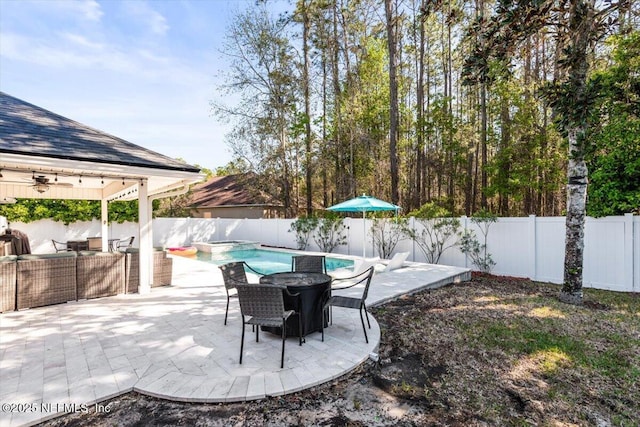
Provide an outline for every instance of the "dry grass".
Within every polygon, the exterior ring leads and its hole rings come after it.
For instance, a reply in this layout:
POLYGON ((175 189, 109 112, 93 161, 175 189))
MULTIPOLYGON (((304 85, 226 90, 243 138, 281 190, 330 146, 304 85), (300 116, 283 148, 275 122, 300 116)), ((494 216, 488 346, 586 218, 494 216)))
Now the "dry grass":
POLYGON ((256 402, 220 405, 199 405, 162 401, 132 393, 110 401, 112 411, 108 414, 77 414, 54 420, 49 425, 274 425, 316 425, 333 426, 414 425, 490 426, 499 425, 589 426, 596 425, 636 426, 640 423, 640 296, 585 289, 585 307, 574 307, 557 302, 558 287, 515 278, 475 275, 472 281, 399 299, 372 311, 383 329, 379 364, 367 364, 347 377, 300 393, 256 402))
POLYGON ((586 289, 585 307, 568 306, 557 301, 558 287, 519 279, 476 275, 471 282, 406 298, 379 309, 377 316, 384 328, 382 354, 389 362, 402 357, 420 355, 423 372, 437 368, 441 374, 430 378, 424 383, 424 402, 432 408, 425 421, 451 423, 503 425, 594 425, 601 422, 616 425, 640 426, 640 296, 586 289))

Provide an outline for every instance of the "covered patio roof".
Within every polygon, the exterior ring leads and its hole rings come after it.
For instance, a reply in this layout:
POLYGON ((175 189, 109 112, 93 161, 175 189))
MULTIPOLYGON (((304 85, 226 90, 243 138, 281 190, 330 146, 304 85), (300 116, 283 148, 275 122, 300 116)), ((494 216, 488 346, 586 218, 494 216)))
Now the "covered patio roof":
POLYGON ((157 196, 202 180, 199 168, 189 165, 74 121, 6 94, 0 91, 0 195, 4 198, 43 198, 47 199, 126 200, 138 199, 138 186, 146 181, 148 196, 157 196))
MULTIPOLYGON (((172 196, 186 192, 190 185, 203 179, 197 167, 189 165, 82 124, 4 93, 0 91, 0 203, 11 203, 17 198, 101 200, 102 204, 102 224, 103 250, 107 249, 107 202, 115 200, 139 200, 139 242, 141 259, 151 260, 151 203, 153 199, 172 196)), ((149 291, 149 279, 152 267, 147 263, 141 263, 140 275, 141 292, 149 291)))

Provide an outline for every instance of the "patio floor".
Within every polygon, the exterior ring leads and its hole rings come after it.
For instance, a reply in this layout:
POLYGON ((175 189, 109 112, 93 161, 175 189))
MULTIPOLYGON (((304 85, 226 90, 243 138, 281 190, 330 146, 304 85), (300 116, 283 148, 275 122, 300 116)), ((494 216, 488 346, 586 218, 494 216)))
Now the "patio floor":
MULTIPOLYGON (((333 324, 325 332, 325 342, 321 341, 320 333, 309 334, 301 347, 293 337, 286 341, 284 369, 280 369, 280 337, 266 333, 260 333, 260 342, 256 343, 253 334, 247 331, 242 365, 238 364, 241 330, 237 298, 230 303, 228 326, 223 325, 226 297, 219 269, 214 265, 174 256, 173 286, 153 289, 149 295, 122 295, 0 314, 0 426, 31 425, 70 412, 85 411, 100 402, 133 390, 148 395, 184 402, 234 402, 287 394, 321 384, 348 373, 377 351, 380 339, 380 329, 375 319, 370 315, 369 345, 365 343, 358 310, 333 308, 333 324)), ((471 278, 468 269, 436 265, 409 263, 409 267, 374 275, 367 302, 370 307, 402 295, 471 278)))

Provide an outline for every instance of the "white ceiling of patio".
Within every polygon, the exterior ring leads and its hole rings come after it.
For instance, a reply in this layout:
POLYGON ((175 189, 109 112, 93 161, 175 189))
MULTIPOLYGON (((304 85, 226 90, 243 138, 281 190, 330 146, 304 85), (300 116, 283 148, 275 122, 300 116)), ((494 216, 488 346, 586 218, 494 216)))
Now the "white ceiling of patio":
POLYGON ((192 172, 146 168, 138 166, 128 166, 93 162, 11 154, 0 152, 0 197, 9 199, 18 198, 108 200, 132 200, 138 198, 138 187, 145 179, 149 196, 159 195, 183 187, 201 180, 201 176, 192 172))

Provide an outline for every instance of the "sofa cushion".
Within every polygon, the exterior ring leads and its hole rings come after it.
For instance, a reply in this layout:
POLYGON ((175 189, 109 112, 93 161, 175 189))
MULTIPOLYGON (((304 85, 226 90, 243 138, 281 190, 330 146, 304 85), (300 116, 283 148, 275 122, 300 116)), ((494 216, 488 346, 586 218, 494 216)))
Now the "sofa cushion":
POLYGON ((79 251, 78 254, 79 257, 90 256, 106 257, 113 256, 119 254, 119 253, 114 252, 110 252, 94 251, 89 250, 85 251, 79 251))
POLYGON ((18 256, 18 260, 34 260, 41 259, 62 258, 66 258, 77 257, 76 251, 68 251, 66 252, 53 253, 43 254, 24 254, 18 256))
MULTIPOLYGON (((135 247, 133 248, 127 248, 125 251, 125 253, 139 253, 139 248, 135 248, 135 247)), ((153 247, 152 250, 154 252, 164 252, 164 248, 160 247, 153 247)))
POLYGON ((7 255, 5 256, 0 256, 0 262, 14 262, 16 261, 18 257, 15 255, 7 255))

